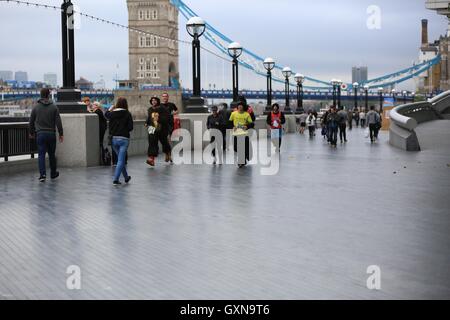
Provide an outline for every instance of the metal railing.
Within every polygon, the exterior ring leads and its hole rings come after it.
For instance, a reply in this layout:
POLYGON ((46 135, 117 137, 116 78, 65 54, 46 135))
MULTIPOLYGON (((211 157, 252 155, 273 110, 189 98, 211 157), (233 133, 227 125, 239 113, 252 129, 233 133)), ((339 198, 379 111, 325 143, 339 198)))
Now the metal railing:
POLYGON ((30 132, 28 123, 0 123, 0 158, 4 158, 5 161, 8 161, 10 156, 30 155, 33 159, 37 151, 36 139, 30 139, 29 136, 30 132))

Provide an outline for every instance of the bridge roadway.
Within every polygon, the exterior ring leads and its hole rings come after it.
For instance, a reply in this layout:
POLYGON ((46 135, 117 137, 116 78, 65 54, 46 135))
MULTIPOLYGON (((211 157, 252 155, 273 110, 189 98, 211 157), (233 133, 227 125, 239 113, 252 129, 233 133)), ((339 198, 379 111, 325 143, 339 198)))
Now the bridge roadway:
POLYGON ((387 133, 383 133, 378 144, 371 145, 360 128, 349 132, 349 143, 332 150, 319 136, 313 142, 305 137, 288 135, 282 149, 280 172, 274 176, 261 176, 257 165, 240 170, 230 164, 220 167, 193 165, 169 166, 159 163, 155 169, 147 168, 144 157, 131 158, 128 164, 133 184, 114 189, 111 185, 111 168, 62 169, 59 181, 38 184, 36 173, 23 173, 1 177, 0 189, 0 299, 347 299, 450 299, 450 213, 450 160, 448 151, 426 148, 420 153, 408 153, 389 146, 387 133), (66 267, 77 264, 81 269, 81 290, 66 289, 66 267), (371 264, 381 267, 381 291, 366 289, 367 269, 371 264))

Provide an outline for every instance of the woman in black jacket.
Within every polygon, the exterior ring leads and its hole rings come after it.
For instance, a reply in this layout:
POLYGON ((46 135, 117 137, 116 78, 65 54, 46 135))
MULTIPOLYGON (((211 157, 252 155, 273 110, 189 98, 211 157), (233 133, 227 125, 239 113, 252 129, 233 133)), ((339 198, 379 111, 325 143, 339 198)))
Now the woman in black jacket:
POLYGON ((163 108, 160 104, 160 99, 156 97, 151 97, 150 102, 151 106, 148 110, 148 116, 145 125, 148 129, 148 141, 149 145, 148 150, 148 158, 146 163, 151 166, 155 166, 155 159, 158 155, 159 151, 159 147, 158 143, 160 142, 166 156, 165 158, 165 162, 172 162, 171 151, 171 147, 168 140, 170 129, 173 128, 173 118, 166 108, 163 108))
POLYGON ((126 168, 126 164, 125 160, 127 151, 129 145, 130 133, 133 129, 133 120, 128 108, 128 104, 126 98, 120 97, 117 101, 116 105, 111 108, 106 114, 106 116, 109 120, 109 132, 112 139, 112 147, 118 156, 118 161, 114 176, 113 185, 119 185, 121 184, 119 180, 121 173, 125 179, 125 183, 129 183, 132 177, 128 175, 126 168))

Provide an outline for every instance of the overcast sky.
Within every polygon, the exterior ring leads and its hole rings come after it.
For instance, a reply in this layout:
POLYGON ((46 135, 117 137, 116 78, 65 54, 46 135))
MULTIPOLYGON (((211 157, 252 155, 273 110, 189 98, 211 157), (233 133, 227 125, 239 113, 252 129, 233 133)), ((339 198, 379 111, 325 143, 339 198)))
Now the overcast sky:
MULTIPOLYGON (((340 78, 347 82, 351 82, 351 66, 356 65, 367 65, 369 69, 369 79, 410 66, 418 58, 421 36, 421 18, 429 19, 429 37, 431 41, 446 33, 447 19, 425 8, 425 0, 209 0, 184 0, 193 10, 223 33, 262 57, 271 56, 281 65, 290 67, 309 76, 325 80, 340 78), (369 30, 367 26, 367 9, 371 4, 381 8, 381 30, 369 30)), ((42 80, 45 72, 56 72, 61 82, 60 14, 53 10, 39 9, 0 2, 0 37, 2 44, 0 48, 0 70, 28 71, 30 80, 42 80)), ((97 82, 102 75, 108 85, 112 86, 117 73, 120 79, 128 79, 128 32, 111 26, 82 19, 81 29, 76 31, 76 67, 77 79, 81 76, 97 82)), ((73 0, 83 12, 127 25, 127 9, 125 0, 73 0)), ((207 88, 209 83, 215 83, 217 87, 229 87, 231 67, 213 56, 204 54, 202 86, 207 88)), ((190 87, 190 64, 189 47, 180 44, 180 69, 182 83, 190 87)), ((264 79, 258 79, 242 69, 241 87, 252 88, 264 88, 264 79)), ((186 20, 180 15, 180 39, 188 39, 184 25, 186 20)), ((44 4, 60 5, 62 0, 34 0, 44 4)), ((412 88, 412 83, 402 86, 412 88)))

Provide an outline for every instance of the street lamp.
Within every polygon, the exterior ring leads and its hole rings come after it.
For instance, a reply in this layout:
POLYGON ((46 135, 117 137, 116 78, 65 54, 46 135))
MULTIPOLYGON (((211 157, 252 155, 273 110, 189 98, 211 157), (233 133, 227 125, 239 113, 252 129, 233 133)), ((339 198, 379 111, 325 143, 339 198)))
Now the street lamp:
POLYGON ((193 39, 192 43, 193 61, 193 92, 192 96, 189 100, 186 110, 187 113, 204 113, 209 111, 204 105, 204 101, 201 97, 201 79, 200 56, 200 42, 199 38, 202 36, 206 29, 206 25, 203 19, 199 17, 191 17, 186 24, 186 28, 188 33, 193 39))
POLYGON ((343 80, 338 80, 336 81, 337 89, 337 97, 338 103, 337 101, 338 107, 339 109, 341 106, 341 87, 343 82, 341 81, 343 80))
POLYGON ((368 98, 369 86, 367 85, 364 86, 365 100, 365 109, 367 112, 369 108, 368 103, 368 98))
POLYGON ((273 70, 275 66, 275 62, 273 58, 269 57, 265 59, 263 63, 264 67, 267 71, 267 100, 266 113, 270 112, 271 111, 272 99, 272 70, 273 70))
POLYGON ((62 40, 62 58, 63 80, 63 86, 58 90, 57 95, 58 102, 57 104, 61 113, 87 113, 87 108, 85 104, 80 102, 81 98, 81 91, 75 87, 75 52, 74 29, 73 22, 75 13, 71 0, 64 0, 61 6, 61 18, 62 40))
POLYGON ((239 86, 238 67, 238 63, 239 65, 238 59, 242 53, 242 47, 239 43, 235 42, 232 42, 228 47, 228 53, 232 58, 232 69, 233 87, 232 85, 233 91, 233 99, 232 106, 236 105, 238 103, 239 93, 239 86))
POLYGON ((382 114, 383 110, 383 104, 384 100, 383 97, 383 93, 384 89, 381 87, 378 88, 379 97, 380 107, 379 105, 380 114, 382 114))
POLYGON ((403 96, 404 104, 408 103, 407 102, 407 91, 403 91, 403 96))
POLYGON ((360 83, 356 82, 354 84, 353 82, 354 96, 354 108, 357 109, 358 107, 358 92, 359 84, 360 83))
POLYGON ((333 89, 333 106, 336 106, 336 99, 337 101, 336 96, 337 92, 336 91, 336 87, 338 80, 336 79, 332 79, 331 82, 333 89))
POLYGON ((299 113, 303 113, 303 83, 305 79, 305 77, 303 74, 297 73, 294 77, 294 78, 297 83, 297 108, 296 113, 301 114, 299 113))
POLYGON ((290 100, 289 93, 290 89, 289 78, 290 78, 292 74, 292 70, 288 67, 285 67, 282 71, 282 73, 286 80, 285 81, 285 92, 286 102, 285 113, 287 112, 291 112, 290 105, 290 100))

